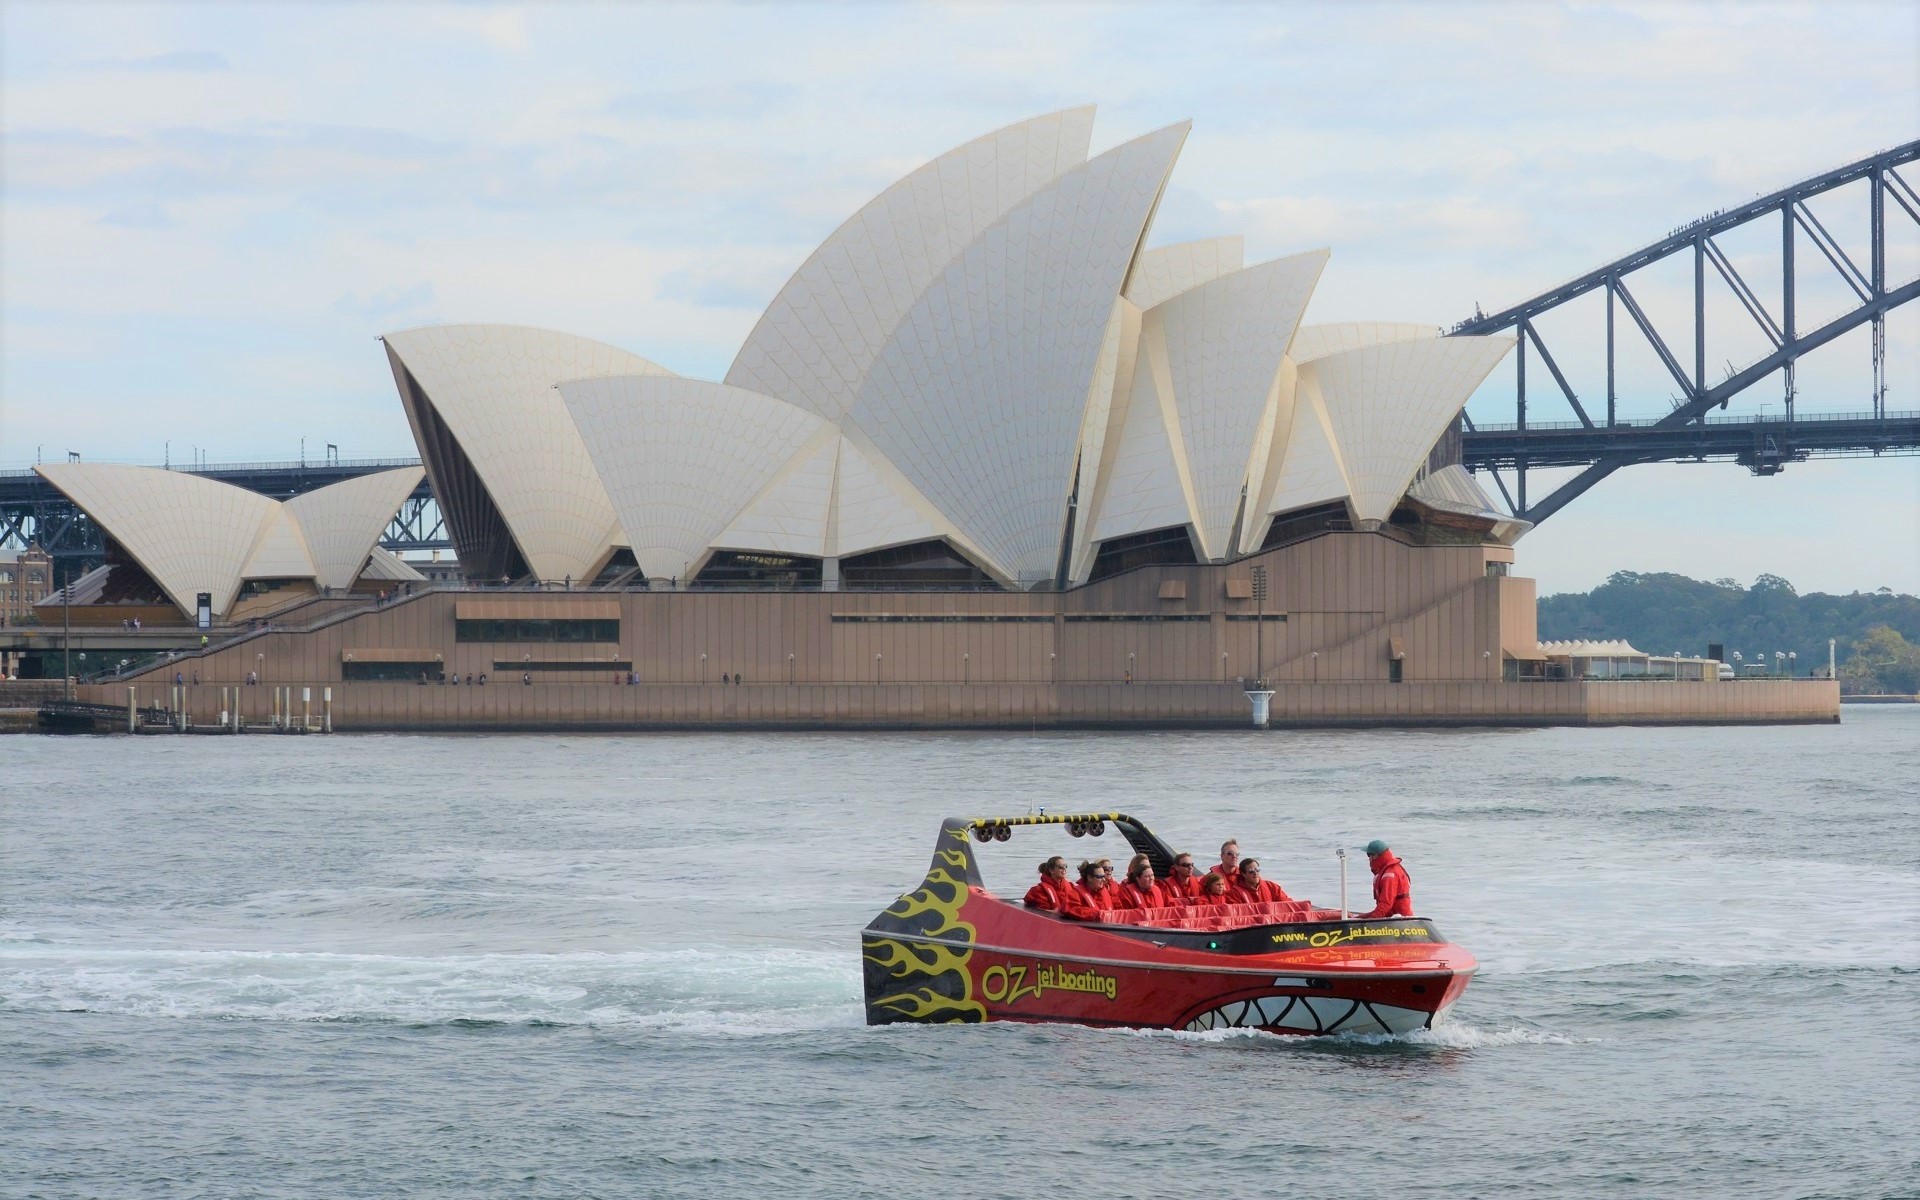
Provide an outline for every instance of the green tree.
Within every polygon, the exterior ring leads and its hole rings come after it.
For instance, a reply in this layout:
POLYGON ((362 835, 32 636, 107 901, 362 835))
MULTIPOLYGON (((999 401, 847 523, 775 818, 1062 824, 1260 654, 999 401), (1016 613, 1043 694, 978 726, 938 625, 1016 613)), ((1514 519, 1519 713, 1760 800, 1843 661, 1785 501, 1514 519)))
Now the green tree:
POLYGON ((1539 601, 1539 626, 1542 639, 1621 638, 1649 654, 1706 654, 1710 643, 1723 643, 1729 660, 1737 649, 1750 661, 1757 655, 1773 664, 1775 652, 1794 652, 1797 674, 1826 669, 1828 638, 1836 639, 1839 662, 1848 662, 1875 626, 1884 626, 1909 644, 1920 643, 1920 598, 1882 590, 1844 594, 1798 593, 1791 583, 1777 575, 1762 575, 1747 589, 1728 579, 1706 582, 1671 573, 1641 573, 1621 571, 1590 592, 1546 596, 1539 601))
POLYGON ((1852 643, 1846 664, 1839 673, 1845 690, 1854 692, 1908 694, 1920 694, 1920 647, 1911 643, 1898 632, 1887 625, 1876 625, 1868 630, 1864 637, 1852 643))

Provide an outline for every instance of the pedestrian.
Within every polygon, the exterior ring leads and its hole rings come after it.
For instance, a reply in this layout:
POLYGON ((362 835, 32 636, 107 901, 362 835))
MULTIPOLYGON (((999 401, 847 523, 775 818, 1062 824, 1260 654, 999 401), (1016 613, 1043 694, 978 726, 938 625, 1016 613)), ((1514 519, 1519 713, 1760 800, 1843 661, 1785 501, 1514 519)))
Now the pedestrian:
POLYGON ((529 672, 523 672, 523 678, 522 676, 523 685, 531 685, 531 676, 529 672))

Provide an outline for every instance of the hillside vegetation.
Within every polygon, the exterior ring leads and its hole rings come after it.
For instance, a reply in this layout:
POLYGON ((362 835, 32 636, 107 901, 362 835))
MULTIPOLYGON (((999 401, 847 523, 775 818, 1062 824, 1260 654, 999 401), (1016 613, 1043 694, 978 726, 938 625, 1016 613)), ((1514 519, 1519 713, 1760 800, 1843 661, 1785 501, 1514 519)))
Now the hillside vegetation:
POLYGON ((1539 600, 1539 628, 1541 640, 1622 638, 1646 653, 1705 655, 1709 643, 1723 643, 1729 659, 1737 649, 1750 661, 1762 656, 1771 663, 1776 651, 1794 652, 1798 674, 1826 671, 1828 639, 1833 637, 1844 691, 1920 693, 1920 598, 1883 589, 1871 593, 1800 593, 1784 578, 1764 573, 1748 588, 1729 578, 1708 582, 1668 573, 1618 572, 1591 592, 1554 594, 1539 600))

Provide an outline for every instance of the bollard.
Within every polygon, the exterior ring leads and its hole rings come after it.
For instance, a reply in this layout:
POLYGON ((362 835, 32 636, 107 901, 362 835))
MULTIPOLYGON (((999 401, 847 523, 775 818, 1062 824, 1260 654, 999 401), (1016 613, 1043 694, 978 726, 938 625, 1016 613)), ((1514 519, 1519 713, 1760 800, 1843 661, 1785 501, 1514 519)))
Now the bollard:
POLYGON ((328 686, 323 689, 323 733, 332 734, 331 711, 332 688, 328 686))
POLYGON ((304 733, 309 731, 311 727, 310 713, 311 695, 311 687, 302 687, 303 716, 301 730, 304 733))
POLYGON ((136 732, 137 710, 136 687, 131 685, 127 689, 128 694, 127 713, 127 731, 131 734, 136 732))

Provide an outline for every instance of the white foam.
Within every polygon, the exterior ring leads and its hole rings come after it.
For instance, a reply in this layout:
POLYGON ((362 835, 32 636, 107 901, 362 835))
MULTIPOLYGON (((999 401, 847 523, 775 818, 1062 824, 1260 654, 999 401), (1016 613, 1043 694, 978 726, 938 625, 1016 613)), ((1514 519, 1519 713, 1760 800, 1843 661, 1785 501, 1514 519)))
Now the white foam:
POLYGON ((1334 1034, 1333 1038, 1369 1044, 1399 1044, 1441 1047, 1451 1049, 1484 1049, 1523 1045, 1580 1045, 1598 1042, 1598 1038, 1580 1038, 1544 1030, 1515 1027, 1493 1030, 1481 1029, 1455 1021, 1448 1021, 1436 1027, 1395 1034, 1334 1034))
POLYGON ((779 949, 638 951, 621 953, 507 954, 437 957, 296 952, 82 948, 14 942, 0 961, 0 1011, 84 1011, 155 1017, 303 1021, 370 1021, 418 1024, 465 1022, 622 1026, 718 1036, 761 1036, 860 1023, 858 969, 844 952, 779 949))

